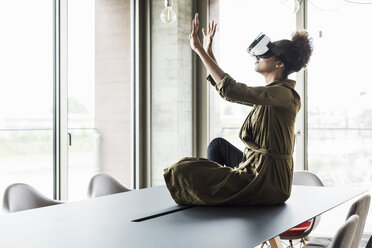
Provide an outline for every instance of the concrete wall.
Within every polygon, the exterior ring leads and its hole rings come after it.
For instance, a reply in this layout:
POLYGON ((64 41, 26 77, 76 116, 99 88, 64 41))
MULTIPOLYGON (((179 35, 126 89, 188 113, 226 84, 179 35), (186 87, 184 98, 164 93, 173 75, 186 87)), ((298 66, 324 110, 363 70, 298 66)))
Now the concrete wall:
POLYGON ((173 8, 177 14, 177 19, 175 23, 169 24, 162 23, 160 19, 160 14, 164 7, 164 0, 152 0, 151 33, 151 93, 151 101, 152 105, 151 114, 152 122, 151 127, 152 139, 151 149, 152 185, 159 185, 164 184, 163 173, 163 169, 178 161, 183 157, 192 155, 192 53, 189 43, 188 36, 191 30, 192 12, 192 1, 188 0, 181 0, 173 1, 174 5, 173 8))
MULTIPOLYGON (((209 119, 209 137, 210 141, 217 137, 222 137, 221 126, 221 110, 220 101, 221 97, 217 93, 214 87, 209 84, 209 119)), ((216 58, 217 62, 219 61, 219 53, 220 49, 219 44, 219 28, 220 24, 219 20, 220 14, 220 0, 210 0, 209 17, 209 21, 213 20, 218 23, 217 30, 213 43, 213 51, 216 58)))
POLYGON ((130 12, 130 0, 96 0, 96 30, 95 39, 96 43, 95 76, 96 80, 95 85, 95 123, 96 127, 100 132, 100 146, 99 161, 100 171, 112 174, 117 177, 128 185, 131 185, 131 174, 132 170, 131 159, 131 127, 132 121, 131 106, 132 102, 131 89, 132 85, 131 80, 131 72, 130 41, 131 43, 130 30, 131 21, 130 12))

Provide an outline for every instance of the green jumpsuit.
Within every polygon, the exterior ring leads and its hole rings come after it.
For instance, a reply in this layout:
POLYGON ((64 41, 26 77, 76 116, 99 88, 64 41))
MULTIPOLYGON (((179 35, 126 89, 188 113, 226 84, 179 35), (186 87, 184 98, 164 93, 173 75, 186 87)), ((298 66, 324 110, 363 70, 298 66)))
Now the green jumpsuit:
POLYGON ((246 146, 243 162, 236 168, 226 167, 213 161, 201 158, 185 158, 164 170, 164 176, 166 184, 175 202, 184 205, 270 205, 283 203, 290 197, 293 173, 293 160, 292 156, 294 147, 295 137, 294 131, 295 117, 301 106, 300 97, 294 89, 295 81, 287 79, 271 83, 263 87, 251 87, 237 82, 226 73, 222 80, 216 84, 209 75, 208 80, 216 89, 222 98, 232 102, 253 106, 240 131, 240 138, 246 146))

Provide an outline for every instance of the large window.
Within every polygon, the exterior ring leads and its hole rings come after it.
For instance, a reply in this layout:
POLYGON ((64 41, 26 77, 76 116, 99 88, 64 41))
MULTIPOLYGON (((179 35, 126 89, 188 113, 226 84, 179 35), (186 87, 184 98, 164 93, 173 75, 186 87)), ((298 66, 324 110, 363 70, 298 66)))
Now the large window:
MULTIPOLYGON (((289 5, 277 0, 258 0, 252 1, 230 0, 221 0, 217 1, 211 1, 210 12, 210 20, 217 20, 218 26, 216 36, 214 49, 218 62, 223 70, 228 73, 237 80, 252 86, 261 86, 265 85, 264 79, 261 75, 254 71, 254 64, 255 60, 246 52, 247 48, 260 32, 264 32, 273 40, 277 40, 286 38, 290 38, 291 33, 296 30, 296 17, 289 5)), ((210 140, 216 137, 223 137, 239 148, 243 150, 243 144, 238 137, 240 128, 252 107, 228 102, 220 98, 213 87, 210 87, 210 130, 210 140)))
MULTIPOLYGON (((368 82, 371 52, 364 44, 372 43, 372 33, 368 32, 372 9, 372 5, 347 3, 343 1, 304 0, 307 5, 306 19, 308 24, 308 30, 314 41, 314 53, 309 64, 307 82, 307 97, 302 97, 307 108, 307 125, 308 169, 320 176, 326 186, 346 186, 372 188, 372 102, 370 98, 372 91, 372 84, 368 82)), ((290 37, 291 33, 296 30, 296 15, 292 14, 291 7, 288 3, 293 1, 267 0, 263 1, 219 0, 210 0, 210 19, 217 20, 219 26, 216 39, 215 50, 218 62, 224 70, 237 80, 252 85, 264 85, 264 79, 253 70, 253 61, 246 52, 246 48, 259 32, 264 32, 274 40, 290 37)), ((224 137, 239 148, 244 147, 238 137, 239 129, 250 109, 249 107, 227 102, 221 99, 211 86, 210 91, 210 130, 210 140, 216 137, 224 137)), ((335 226, 340 226, 345 220, 339 216, 346 216, 349 205, 346 204, 324 215, 315 233, 332 236, 335 231, 335 226)), ((365 231, 372 232, 372 221, 368 219, 365 231)), ((296 168, 303 167, 297 164, 296 168)))
POLYGON ((0 78, 0 197, 8 184, 21 182, 31 184, 48 197, 53 197, 53 1, 37 0, 33 1, 25 0, 0 1, 0 28, 1 32, 0 47, 0 65, 1 69, 0 78))
MULTIPOLYGON (((340 1, 333 1, 311 0, 308 4, 308 24, 309 30, 314 40, 314 53, 309 64, 308 75, 308 169, 320 176, 327 186, 349 186, 367 188, 372 188, 372 103, 371 99, 372 91, 372 85, 369 80, 372 52, 366 44, 372 44, 372 33, 368 31, 372 20, 372 5, 350 4, 340 1)), ((366 232, 372 232, 372 221, 367 219, 366 232)), ((334 215, 335 222, 341 215, 345 215, 346 210, 339 209, 339 216, 334 215)), ((322 232, 329 230, 328 226, 324 226, 322 232)))
POLYGON ((131 38, 131 1, 109 0, 86 0, 40 1, 17 0, 19 1, 0 1, 0 27, 2 34, 0 41, 0 65, 2 69, 0 75, 0 197, 7 185, 18 182, 30 184, 49 197, 53 197, 54 180, 53 121, 54 112, 53 95, 54 75, 61 75, 61 85, 57 85, 61 99, 60 109, 66 108, 63 103, 68 102, 68 114, 64 116, 65 111, 55 113, 62 126, 67 122, 67 128, 62 130, 61 137, 70 137, 69 142, 56 140, 61 146, 61 156, 65 156, 58 165, 68 173, 61 173, 61 183, 56 188, 61 187, 64 200, 85 199, 89 180, 94 173, 105 172, 114 175, 128 185, 132 186, 132 119, 131 38), (59 55, 67 60, 61 59, 61 67, 54 67, 54 61, 59 55), (61 24, 55 31, 54 22, 59 23, 59 15, 61 24), (60 6, 57 10, 54 16, 54 6, 60 6), (65 66, 67 70, 56 71, 65 66), (59 38, 55 39, 54 30, 59 38), (56 45, 56 56, 53 52, 56 45))

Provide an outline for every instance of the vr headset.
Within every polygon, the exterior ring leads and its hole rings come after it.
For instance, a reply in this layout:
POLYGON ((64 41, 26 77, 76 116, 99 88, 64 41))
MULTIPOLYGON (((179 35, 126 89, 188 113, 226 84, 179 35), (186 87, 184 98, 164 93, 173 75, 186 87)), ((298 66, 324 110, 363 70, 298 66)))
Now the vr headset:
POLYGON ((247 49, 247 52, 253 56, 261 58, 268 58, 272 56, 280 57, 278 49, 276 49, 275 45, 271 41, 269 37, 262 33, 260 33, 257 37, 250 45, 247 49))

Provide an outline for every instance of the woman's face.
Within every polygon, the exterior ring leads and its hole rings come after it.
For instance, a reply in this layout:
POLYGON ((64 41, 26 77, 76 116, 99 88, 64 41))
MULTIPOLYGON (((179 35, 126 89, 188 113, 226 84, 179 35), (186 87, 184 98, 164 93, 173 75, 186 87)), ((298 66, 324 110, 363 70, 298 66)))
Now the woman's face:
POLYGON ((272 56, 268 58, 262 58, 256 57, 255 67, 255 71, 261 73, 261 74, 265 74, 270 73, 278 69, 278 67, 277 66, 282 62, 273 56, 272 56))

